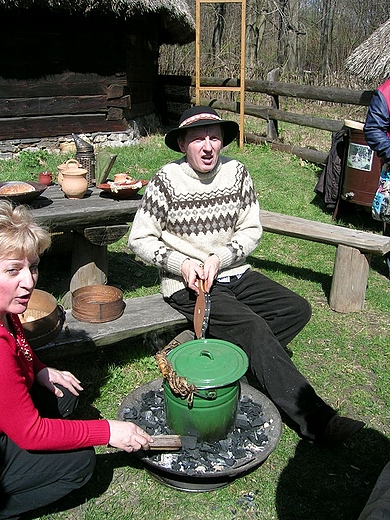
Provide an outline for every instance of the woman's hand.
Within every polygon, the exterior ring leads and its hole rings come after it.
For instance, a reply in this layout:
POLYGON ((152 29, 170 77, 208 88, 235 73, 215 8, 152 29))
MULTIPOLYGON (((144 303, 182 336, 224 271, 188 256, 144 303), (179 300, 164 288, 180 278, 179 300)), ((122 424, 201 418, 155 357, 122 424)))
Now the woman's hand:
POLYGON ((46 367, 37 373, 35 377, 36 381, 42 386, 45 387, 54 393, 58 397, 63 397, 63 392, 54 384, 56 383, 61 385, 69 390, 73 394, 78 397, 79 392, 83 390, 78 379, 71 373, 67 371, 61 371, 50 367, 46 367))
POLYGON ((129 422, 113 420, 108 420, 110 428, 110 434, 109 445, 111 446, 130 453, 142 449, 146 450, 153 441, 151 437, 139 427, 133 423, 129 422))

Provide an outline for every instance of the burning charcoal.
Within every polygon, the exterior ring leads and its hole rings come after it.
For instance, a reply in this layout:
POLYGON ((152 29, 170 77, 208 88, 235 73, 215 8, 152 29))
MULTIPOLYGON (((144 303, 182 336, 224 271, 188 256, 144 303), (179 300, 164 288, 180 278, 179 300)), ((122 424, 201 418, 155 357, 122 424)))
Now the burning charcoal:
MULTIPOLYGON (((213 442, 197 442, 196 436, 182 436, 182 449, 173 453, 156 453, 145 451, 144 456, 164 468, 184 473, 189 476, 195 476, 200 473, 204 474, 221 472, 229 468, 236 468, 244 466, 254 459, 254 454, 264 449, 268 442, 265 430, 267 423, 261 407, 248 396, 242 396, 238 404, 238 413, 234 430, 227 435, 225 439, 213 442)), ((139 409, 127 407, 123 411, 123 420, 133 421, 150 434, 156 435, 165 434, 176 434, 166 424, 163 389, 149 391, 144 394, 139 409)))
POLYGON ((191 450, 188 452, 187 453, 188 456, 194 459, 198 459, 200 457, 200 453, 199 448, 194 448, 196 449, 191 450))
POLYGON ((134 407, 130 408, 124 408, 123 413, 124 419, 132 421, 131 420, 137 419, 138 415, 138 410, 134 407))
POLYGON ((237 414, 236 422, 236 426, 240 428, 245 428, 249 426, 249 423, 246 415, 242 414, 237 414))
POLYGON ((182 436, 182 446, 183 450, 193 450, 196 448, 197 442, 197 438, 194 436, 182 436))
POLYGON ((202 452, 213 454, 214 453, 218 453, 218 448, 214 442, 213 444, 209 443, 203 442, 201 448, 202 452))
POLYGON ((228 437, 227 439, 223 439, 218 441, 221 451, 226 452, 230 449, 231 445, 231 442, 228 437))
POLYGON ((227 459, 226 458, 225 462, 227 466, 232 467, 236 464, 236 459, 233 457, 231 457, 227 459))
POLYGON ((259 426, 262 426, 265 422, 265 418, 262 416, 258 416, 257 418, 252 421, 250 421, 252 427, 255 428, 259 426))
POLYGON ((234 448, 232 451, 233 454, 236 459, 246 458, 246 450, 242 448, 234 448))

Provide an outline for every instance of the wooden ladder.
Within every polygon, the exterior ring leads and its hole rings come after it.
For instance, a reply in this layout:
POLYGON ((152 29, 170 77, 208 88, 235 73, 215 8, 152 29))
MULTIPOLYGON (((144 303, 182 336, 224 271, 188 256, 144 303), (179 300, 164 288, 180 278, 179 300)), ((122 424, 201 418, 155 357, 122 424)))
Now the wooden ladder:
POLYGON ((196 104, 200 106, 201 96, 200 98, 201 91, 232 91, 239 92, 239 109, 240 119, 239 126, 240 130, 239 135, 239 145, 241 149, 243 148, 244 138, 244 121, 245 99, 245 49, 246 27, 246 0, 196 0, 196 61, 195 65, 196 87, 196 104), (201 6, 204 3, 237 3, 241 4, 241 36, 240 65, 240 77, 238 80, 239 86, 230 86, 206 87, 200 85, 200 81, 201 33, 200 29, 201 21, 200 22, 201 6))

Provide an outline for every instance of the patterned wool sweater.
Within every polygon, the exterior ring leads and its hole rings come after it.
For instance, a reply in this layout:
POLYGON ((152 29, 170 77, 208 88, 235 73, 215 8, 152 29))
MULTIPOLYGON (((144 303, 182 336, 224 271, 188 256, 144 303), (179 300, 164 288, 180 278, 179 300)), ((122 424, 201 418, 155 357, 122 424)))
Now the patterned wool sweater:
POLYGON ((141 205, 135 217, 129 237, 129 247, 144 261, 159 268, 161 275, 161 290, 164 298, 185 287, 181 272, 181 265, 187 258, 203 263, 210 254, 216 254, 220 260, 220 269, 217 277, 241 274, 251 267, 245 263, 247 257, 258 245, 262 232, 258 202, 251 177, 243 164, 235 160, 221 156, 215 168, 207 174, 198 173, 190 167, 185 158, 169 163, 156 173, 146 188, 141 205))

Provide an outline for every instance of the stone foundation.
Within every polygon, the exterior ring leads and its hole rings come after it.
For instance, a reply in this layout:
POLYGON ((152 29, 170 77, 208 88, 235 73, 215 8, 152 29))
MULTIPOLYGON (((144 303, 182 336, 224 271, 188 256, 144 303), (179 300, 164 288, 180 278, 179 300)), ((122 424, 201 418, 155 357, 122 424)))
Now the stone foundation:
MULTIPOLYGON (((156 130, 160 125, 156 115, 153 114, 136 120, 129 121, 129 129, 125 131, 105 133, 101 132, 81 134, 77 134, 84 140, 92 144, 96 152, 105 147, 119 148, 133 145, 137 143, 140 137, 156 130)), ((41 150, 46 150, 52 153, 63 153, 67 152, 76 153, 76 147, 71 134, 59 137, 54 137, 18 139, 0 141, 0 160, 7 160, 16 158, 20 152, 24 151, 37 152, 41 150)))

